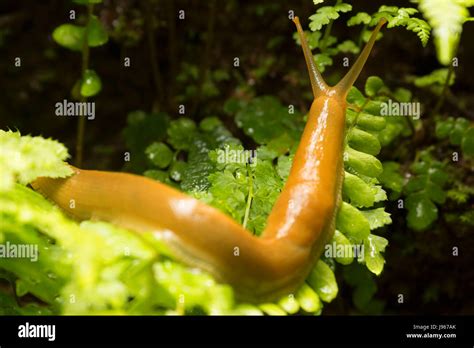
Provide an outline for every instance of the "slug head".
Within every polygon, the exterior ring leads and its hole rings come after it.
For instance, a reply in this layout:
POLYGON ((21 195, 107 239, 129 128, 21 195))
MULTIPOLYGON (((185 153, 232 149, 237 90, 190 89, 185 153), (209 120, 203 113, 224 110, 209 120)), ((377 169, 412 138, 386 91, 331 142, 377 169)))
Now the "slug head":
POLYGON ((298 17, 294 17, 293 21, 297 28, 306 62, 313 92, 313 95, 315 99, 322 96, 341 99, 344 101, 350 89, 356 80, 365 64, 375 42, 377 35, 381 28, 387 21, 385 18, 380 19, 376 27, 373 31, 369 40, 356 61, 346 75, 342 78, 338 84, 332 87, 328 86, 321 75, 316 66, 310 49, 298 17))

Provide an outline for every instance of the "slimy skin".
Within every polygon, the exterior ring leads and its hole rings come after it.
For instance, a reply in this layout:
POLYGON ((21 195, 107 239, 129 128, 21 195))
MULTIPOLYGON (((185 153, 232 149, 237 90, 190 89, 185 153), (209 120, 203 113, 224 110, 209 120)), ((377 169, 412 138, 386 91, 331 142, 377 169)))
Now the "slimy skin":
POLYGON ((75 173, 71 177, 63 179, 39 178, 32 183, 33 188, 54 202, 66 212, 79 220, 92 219, 107 221, 138 232, 153 231, 168 245, 174 256, 185 264, 208 271, 221 282, 231 284, 240 299, 253 302, 271 300, 295 291, 304 281, 321 254, 325 244, 331 240, 334 232, 335 219, 341 198, 341 190, 343 179, 343 145, 345 127, 346 95, 359 74, 374 44, 376 35, 385 21, 380 21, 360 56, 351 69, 338 85, 331 87, 327 86, 316 68, 297 16, 294 20, 299 32, 315 98, 311 106, 308 119, 286 183, 270 214, 262 237, 256 237, 222 212, 175 189, 148 178, 131 174, 77 169, 73 167, 75 173), (70 201, 74 200, 74 208, 70 207, 70 201))

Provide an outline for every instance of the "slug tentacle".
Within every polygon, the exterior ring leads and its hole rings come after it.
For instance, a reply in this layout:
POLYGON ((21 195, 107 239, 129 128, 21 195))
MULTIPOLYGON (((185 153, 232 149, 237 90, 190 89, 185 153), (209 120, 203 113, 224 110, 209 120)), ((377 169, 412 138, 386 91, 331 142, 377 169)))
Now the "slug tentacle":
POLYGON ((330 87, 327 85, 322 76, 315 65, 313 57, 298 17, 296 16, 293 20, 297 28, 306 62, 313 92, 313 95, 315 99, 324 94, 331 96, 336 95, 344 100, 360 73, 364 66, 376 40, 377 35, 381 28, 387 21, 385 18, 381 18, 373 31, 369 40, 354 64, 351 68, 335 87, 330 87))
POLYGON ((320 96, 328 90, 328 86, 322 77, 314 62, 314 60, 310 49, 303 30, 298 17, 294 17, 293 22, 295 23, 300 39, 310 79, 313 92, 314 100, 320 96))
POLYGON ((384 18, 381 18, 378 23, 376 27, 373 31, 369 40, 365 46, 363 50, 351 68, 335 87, 337 93, 345 98, 350 89, 358 77, 365 64, 370 53, 376 40, 378 34, 381 28, 388 21, 384 18))

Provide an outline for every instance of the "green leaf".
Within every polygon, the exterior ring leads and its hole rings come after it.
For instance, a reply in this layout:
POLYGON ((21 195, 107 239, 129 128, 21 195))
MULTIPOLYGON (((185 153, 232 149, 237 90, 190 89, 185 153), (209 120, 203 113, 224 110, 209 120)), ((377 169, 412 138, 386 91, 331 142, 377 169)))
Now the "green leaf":
POLYGON ((383 172, 378 178, 382 185, 396 192, 401 192, 403 187, 404 179, 400 172, 400 164, 395 162, 383 162, 383 172))
POLYGON ((198 306, 204 306, 207 312, 217 314, 222 314, 229 310, 233 303, 232 289, 228 286, 220 286, 207 274, 198 272, 192 273, 185 267, 177 263, 169 261, 164 261, 155 265, 153 269, 155 280, 159 283, 176 299, 184 299, 184 305, 188 308, 192 308, 198 306))
POLYGON ((442 188, 442 187, 437 184, 433 182, 431 182, 426 185, 425 189, 430 199, 434 202, 439 204, 443 204, 445 202, 446 198, 446 194, 442 188))
POLYGON ((367 308, 372 300, 377 290, 377 286, 371 275, 367 270, 362 268, 359 264, 355 263, 344 268, 343 276, 347 283, 355 288, 353 295, 353 301, 356 306, 359 310, 363 310, 367 308))
POLYGON ((231 314, 236 315, 240 315, 259 316, 263 315, 262 311, 257 307, 253 305, 247 304, 238 304, 234 309, 231 314))
POLYGON ((449 65, 454 55, 459 42, 462 31, 463 22, 469 17, 469 12, 466 5, 459 1, 427 0, 419 0, 419 7, 423 15, 434 29, 433 31, 438 60, 442 65, 449 65))
POLYGON ((386 12, 396 14, 399 8, 396 6, 391 6, 383 5, 379 8, 378 12, 386 12))
POLYGON ((130 162, 126 162, 126 169, 141 173, 148 168, 148 161, 144 150, 154 141, 160 141, 164 140, 166 136, 169 119, 168 115, 164 113, 146 113, 142 111, 133 111, 128 114, 127 119, 127 125, 123 131, 123 135, 127 149, 130 154, 130 162))
POLYGON ((379 202, 387 200, 387 195, 384 189, 379 185, 375 185, 374 184, 373 189, 375 192, 375 202, 379 202))
POLYGON ((199 128, 207 132, 210 132, 214 130, 222 125, 222 122, 216 117, 205 117, 199 124, 199 128))
POLYGON ((366 98, 364 96, 361 92, 360 90, 353 86, 349 91, 347 98, 347 102, 350 104, 354 104, 358 106, 358 107, 362 107, 365 103, 366 98))
POLYGON ((357 121, 356 126, 361 129, 371 132, 380 131, 384 129, 386 125, 386 121, 384 117, 376 116, 367 113, 361 112, 359 113, 347 108, 346 115, 347 123, 351 125, 356 121, 357 121), (357 120, 356 119, 357 116, 357 120))
MULTIPOLYGON (((52 35, 54 40, 60 45, 74 51, 80 51, 83 49, 85 32, 86 31, 84 27, 71 24, 62 24, 55 29, 52 35)), ((108 35, 99 19, 95 16, 91 16, 88 26, 88 45, 91 47, 95 47, 103 45, 108 41, 108 35)))
MULTIPOLYGON (((278 171, 278 166, 273 166, 274 155, 267 157, 261 155, 267 149, 264 147, 259 147, 257 154, 258 161, 249 166, 245 163, 236 163, 219 160, 220 156, 219 154, 223 152, 229 153, 233 151, 243 151, 243 147, 228 144, 224 144, 222 149, 213 150, 208 154, 215 168, 209 176, 209 194, 204 195, 200 195, 200 198, 232 217, 238 222, 242 223, 244 214, 247 210, 247 205, 250 195, 250 187, 252 184, 253 189, 248 222, 246 228, 258 236, 262 232, 266 224, 266 219, 273 207, 274 202, 276 201, 284 183, 278 171)), ((288 156, 281 156, 280 161, 284 158, 288 156)), ((287 165, 291 165, 290 161, 287 165)))
POLYGON ((295 314, 299 311, 300 307, 299 303, 295 298, 293 294, 291 294, 283 297, 278 301, 278 305, 289 314, 295 314))
POLYGON ((474 187, 471 187, 463 184, 457 183, 456 187, 453 188, 447 191, 446 194, 447 198, 454 201, 459 204, 463 204, 466 203, 471 195, 474 195, 474 187))
POLYGON ((428 182, 428 176, 426 175, 418 175, 411 178, 405 187, 405 191, 408 193, 411 193, 422 190, 424 189, 428 182))
POLYGON ((360 151, 364 152, 371 155, 376 155, 381 151, 381 146, 379 141, 377 137, 367 132, 357 128, 353 128, 350 132, 348 136, 349 145, 354 149, 360 151))
POLYGON ((304 283, 297 292, 296 297, 300 305, 303 310, 309 313, 317 313, 321 311, 322 305, 319 296, 305 283, 304 283))
POLYGON ((177 182, 181 181, 187 169, 187 163, 183 161, 175 161, 172 165, 169 174, 172 179, 177 182))
POLYGON ((383 256, 380 253, 384 251, 388 243, 387 239, 371 234, 367 238, 364 242, 364 257, 365 263, 368 269, 374 274, 379 275, 382 271, 384 266, 385 260, 383 256))
POLYGON ((167 145, 161 142, 156 142, 147 147, 145 152, 148 158, 153 164, 159 168, 164 168, 168 167, 171 162, 173 158, 173 153, 167 145))
POLYGON ((431 28, 424 20, 416 18, 411 18, 407 20, 406 29, 416 33, 422 43, 423 47, 426 47, 427 44, 430 36, 431 28))
POLYGON ((189 150, 193 141, 194 140, 197 128, 195 122, 188 118, 183 117, 179 119, 171 121, 169 127, 167 131, 169 137, 168 141, 175 149, 180 150, 189 150))
POLYGON ((54 30, 52 35, 55 42, 64 47, 74 51, 81 51, 83 47, 84 37, 84 33, 85 29, 83 27, 71 24, 62 24, 54 30))
POLYGON ((357 125, 357 126, 362 129, 370 131, 379 131, 383 130, 386 126, 386 121, 384 117, 375 116, 370 114, 365 113, 361 112, 358 118, 357 125))
POLYGON ((283 188, 284 182, 273 164, 270 160, 264 161, 259 159, 256 166, 250 168, 253 169, 254 181, 254 193, 249 220, 248 229, 258 235, 262 233, 267 223, 266 218, 270 213, 274 204, 278 198, 279 194, 283 188))
POLYGON ((463 118, 456 118, 451 117, 444 119, 436 120, 436 125, 435 132, 437 139, 443 139, 449 137, 450 143, 453 145, 460 145, 464 153, 468 156, 472 156, 472 138, 473 128, 468 120, 463 118))
POLYGON ((259 305, 260 310, 261 310, 266 314, 272 316, 283 316, 287 314, 286 312, 282 310, 279 306, 273 303, 267 303, 259 305))
POLYGON ((377 158, 373 156, 353 149, 347 146, 344 155, 345 162, 355 171, 360 174, 371 177, 378 177, 383 172, 383 168, 381 162, 377 158))
MULTIPOLYGON (((211 158, 212 150, 219 148, 223 148, 226 146, 234 146, 240 143, 238 139, 234 138, 226 128, 222 125, 215 127, 210 131, 199 132, 197 129, 193 130, 193 125, 187 123, 175 128, 176 136, 175 143, 182 147, 183 143, 186 143, 187 159, 187 166, 186 171, 182 174, 181 188, 188 193, 199 191, 207 191, 210 185, 208 177, 215 169, 217 165, 217 155, 214 162, 211 158), (184 135, 183 142, 179 143, 179 135, 184 135), (182 127, 185 131, 185 133, 178 131, 182 127)), ((167 142, 171 142, 170 137, 167 142)))
POLYGON ((339 12, 345 13, 352 10, 352 6, 348 4, 344 3, 340 3, 333 6, 324 6, 318 9, 315 14, 309 17, 310 21, 309 27, 313 31, 319 31, 324 25, 329 24, 330 21, 339 18, 339 12))
POLYGON ((438 217, 438 210, 435 204, 428 198, 426 194, 422 193, 414 193, 416 194, 409 195, 406 200, 406 206, 408 210, 407 221, 409 227, 415 230, 419 231, 424 230, 430 226, 438 217))
POLYGON ((344 53, 351 53, 355 54, 359 53, 360 50, 358 46, 351 40, 345 40, 337 46, 337 50, 344 53))
POLYGON ((78 79, 74 84, 72 89, 71 90, 71 97, 75 100, 79 101, 82 99, 81 92, 80 94, 82 79, 78 79))
POLYGON ((228 214, 238 222, 242 223, 246 207, 248 191, 248 178, 242 175, 234 174, 230 171, 226 170, 222 172, 216 172, 209 175, 210 186, 209 191, 212 195, 213 199, 213 205, 217 207, 224 212, 228 214))
POLYGON ((329 55, 325 53, 319 53, 315 55, 314 54, 314 59, 317 65, 318 70, 322 73, 323 72, 325 71, 326 66, 332 66, 333 62, 333 60, 330 55, 329 55))
POLYGON ((88 27, 88 43, 90 47, 97 47, 105 44, 108 40, 108 35, 104 27, 100 21, 96 16, 92 15, 89 20, 88 27))
POLYGON ((378 100, 371 100, 367 102, 363 109, 363 111, 369 114, 376 116, 380 116, 381 114, 382 102, 378 100))
POLYGON ((392 221, 389 213, 385 212, 384 208, 377 208, 375 209, 362 211, 362 213, 365 217, 369 223, 371 231, 372 230, 374 230, 388 224, 391 224, 392 221))
POLYGON ((242 100, 234 97, 230 97, 232 98, 227 99, 225 103, 224 102, 223 110, 226 114, 231 115, 235 114, 245 106, 247 105, 247 101, 242 100))
POLYGON ((268 150, 272 151, 278 155, 283 155, 288 153, 296 143, 296 139, 292 138, 288 133, 284 133, 279 136, 269 141, 267 146, 268 150))
POLYGON ((278 159, 277 167, 277 171, 281 178, 286 181, 289 175, 291 169, 293 158, 293 156, 279 156, 278 159))
POLYGON ((330 243, 331 247, 335 242, 336 249, 336 258, 335 258, 338 263, 345 265, 351 264, 352 263, 354 259, 353 250, 353 246, 351 242, 340 232, 337 229, 334 234, 332 243, 330 243), (344 250, 349 252, 347 254, 343 252, 343 256, 338 256, 337 254, 337 250, 340 250, 339 249, 344 250))
POLYGON ((300 114, 296 112, 293 114, 289 114, 289 108, 282 105, 279 100, 274 97, 268 96, 265 96, 253 99, 250 103, 236 114, 235 121, 238 127, 243 129, 244 132, 259 144, 267 144, 272 140, 286 133, 294 140, 299 140, 300 133, 303 127, 301 120, 300 114))
POLYGON ((364 240, 370 233, 370 227, 369 223, 363 214, 356 208, 345 202, 343 202, 340 209, 336 219, 336 228, 343 233, 352 241, 355 243, 358 243, 364 240))
POLYGON ((474 127, 470 127, 464 134, 462 139, 461 146, 463 153, 467 156, 474 156, 474 127))
POLYGON ((372 97, 376 95, 384 86, 384 84, 381 78, 377 76, 370 76, 367 80, 365 86, 365 91, 366 95, 372 97))
MULTIPOLYGON (((415 86, 420 87, 426 87, 430 86, 435 85, 443 86, 444 85, 448 75, 448 71, 447 67, 442 69, 438 69, 433 71, 429 74, 421 77, 417 77, 414 81, 415 86)), ((454 84, 455 76, 455 74, 451 74, 450 81, 449 79, 449 84, 450 86, 454 84)))
POLYGON ((404 117, 385 117, 386 121, 386 127, 378 133, 378 138, 382 146, 385 146, 389 144, 400 135, 410 135, 411 132, 406 123, 406 120, 404 120, 404 117))
POLYGON ((85 71, 81 81, 80 92, 80 94, 84 97, 90 97, 94 96, 100 92, 102 87, 102 84, 100 78, 96 73, 94 70, 89 69, 85 71))
POLYGON ((357 176, 347 172, 345 172, 344 180, 343 185, 343 194, 349 198, 350 203, 356 206, 363 207, 369 207, 373 205, 375 201, 375 196, 373 188, 363 180, 357 176))
POLYGON ((40 137, 23 136, 18 132, 6 131, 0 130, 0 142, 1 146, 0 157, 0 192, 11 189, 15 181, 25 185, 31 182, 40 176, 44 177, 61 178, 69 176, 73 173, 72 169, 64 162, 69 156, 66 148, 61 144, 53 140, 40 137))
POLYGON ((329 266, 325 263, 323 261, 319 260, 308 276, 307 281, 312 288, 314 289, 321 300, 326 302, 330 302, 337 296, 338 292, 338 287, 335 276, 333 272, 329 266))
POLYGON ((410 102, 412 98, 412 93, 410 90, 403 88, 397 88, 393 93, 396 99, 401 102, 410 102))
MULTIPOLYGON (((52 310, 42 305, 39 305, 35 303, 31 303, 25 304, 20 306, 17 301, 13 294, 11 295, 0 292, 0 302, 2 305, 0 308, 0 315, 30 316, 34 316, 53 315, 54 313, 52 310)), ((18 291, 15 295, 19 296, 18 291)))
POLYGON ((469 122, 467 119, 461 118, 457 118, 454 123, 453 129, 451 130, 450 135, 450 140, 451 144, 456 145, 460 145, 462 141, 463 136, 465 132, 469 126, 469 122))
MULTIPOLYGON (((320 40, 322 36, 322 33, 319 31, 315 32, 309 31, 304 31, 306 36, 307 41, 310 48, 312 50, 318 47, 319 47, 320 40)), ((297 42, 300 46, 301 44, 300 39, 298 33, 295 33, 297 40, 297 42)))
POLYGON ((415 32, 420 39, 423 46, 426 46, 428 40, 430 35, 431 28, 427 22, 419 18, 411 17, 419 11, 413 8, 399 8, 396 6, 388 6, 382 5, 377 12, 373 14, 372 19, 370 25, 375 25, 382 18, 386 18, 388 21, 387 27, 390 28, 401 26, 406 27, 406 29, 415 32))
POLYGON ((347 26, 353 26, 361 24, 365 24, 365 25, 369 24, 371 20, 371 16, 365 12, 359 12, 354 16, 350 18, 347 22, 347 26))
POLYGON ((435 133, 437 138, 441 139, 445 138, 449 136, 454 126, 454 119, 451 117, 445 120, 437 120, 435 129, 435 133))
POLYGON ((168 172, 161 170, 155 170, 151 169, 153 170, 148 170, 143 173, 144 175, 145 176, 158 181, 163 182, 161 183, 166 183, 169 176, 168 177, 168 172))

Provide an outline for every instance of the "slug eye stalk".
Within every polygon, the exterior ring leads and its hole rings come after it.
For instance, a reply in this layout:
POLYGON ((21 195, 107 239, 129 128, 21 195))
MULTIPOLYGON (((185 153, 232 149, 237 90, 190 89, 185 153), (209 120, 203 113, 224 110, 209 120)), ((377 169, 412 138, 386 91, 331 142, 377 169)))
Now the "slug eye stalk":
POLYGON ((327 94, 329 90, 335 90, 337 95, 341 96, 344 99, 358 77, 364 66, 376 40, 378 34, 381 28, 388 21, 384 18, 380 19, 376 27, 373 31, 369 40, 356 61, 351 68, 341 80, 338 84, 333 87, 329 87, 316 67, 313 57, 303 30, 298 17, 294 17, 293 22, 295 23, 301 43, 304 54, 307 67, 311 82, 313 93, 315 99, 324 94, 327 94))

